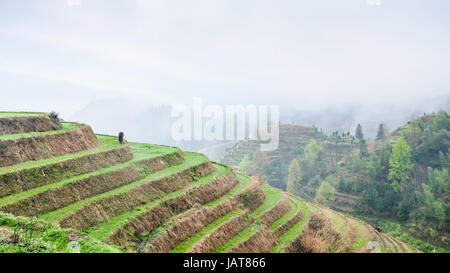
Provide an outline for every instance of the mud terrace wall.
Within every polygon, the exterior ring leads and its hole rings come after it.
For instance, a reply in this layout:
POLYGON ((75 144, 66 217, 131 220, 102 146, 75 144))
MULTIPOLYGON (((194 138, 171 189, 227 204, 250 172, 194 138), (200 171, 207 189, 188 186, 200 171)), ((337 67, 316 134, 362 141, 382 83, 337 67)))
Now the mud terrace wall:
POLYGON ((300 208, 299 207, 299 211, 290 219, 284 224, 279 226, 273 233, 276 237, 279 237, 286 232, 298 222, 302 217, 302 212, 300 208))
POLYGON ((287 194, 283 194, 282 198, 274 207, 267 211, 261 216, 260 221, 260 226, 259 230, 255 233, 247 240, 239 244, 231 249, 230 252, 241 253, 260 253, 269 252, 272 246, 275 242, 277 237, 271 232, 270 232, 269 228, 274 222, 280 218, 290 210, 290 206, 287 194))
POLYGON ((53 123, 48 116, 38 115, 40 116, 9 117, 0 118, 0 135, 11 134, 16 134, 32 132, 40 132, 56 130, 60 127, 53 123))
POLYGON ((201 239, 187 251, 190 253, 210 253, 222 246, 225 243, 252 223, 254 222, 252 217, 251 219, 246 212, 241 214, 234 217, 228 221, 224 223, 201 239))
POLYGON ((272 246, 275 242, 277 238, 273 235, 266 226, 261 226, 259 230, 255 233, 247 240, 232 248, 229 252, 234 253, 264 253, 269 252, 272 246))
POLYGON ((3 197, 12 194, 25 191, 33 188, 38 187, 68 178, 75 175, 79 175, 92 172, 98 169, 109 167, 119 163, 125 162, 133 158, 133 153, 128 145, 125 145, 120 148, 102 152, 69 159, 33 168, 22 169, 17 171, 0 175, 0 197, 3 197))
POLYGON ((71 153, 75 153, 90 149, 97 147, 99 143, 90 126, 82 126, 70 131, 57 134, 53 134, 22 138, 18 139, 0 140, 0 167, 9 166, 31 160, 37 160, 46 159, 71 153))
POLYGON ((115 216, 135 208, 153 200, 162 197, 171 192, 182 189, 193 181, 198 175, 203 176, 211 174, 215 169, 210 162, 207 161, 201 164, 160 179, 143 184, 123 193, 114 195, 97 201, 83 207, 69 214, 59 222, 62 227, 70 227, 82 230, 110 219, 115 216))
POLYGON ((233 211, 240 203, 235 200, 230 200, 213 207, 203 208, 198 210, 190 211, 180 218, 177 218, 173 225, 163 232, 162 234, 151 240, 145 252, 150 253, 164 253, 168 252, 177 245, 192 236, 199 232, 207 225, 233 211))
POLYGON ((288 198, 286 194, 283 194, 282 198, 274 207, 267 211, 261 216, 260 223, 261 225, 265 225, 269 227, 278 219, 280 218, 286 213, 290 210, 290 206, 288 198))

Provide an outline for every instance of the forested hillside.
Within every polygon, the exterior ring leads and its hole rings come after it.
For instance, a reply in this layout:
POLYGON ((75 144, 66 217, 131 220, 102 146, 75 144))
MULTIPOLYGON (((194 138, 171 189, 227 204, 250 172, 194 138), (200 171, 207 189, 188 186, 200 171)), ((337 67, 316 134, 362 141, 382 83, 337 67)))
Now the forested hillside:
MULTIPOLYGON (((334 132, 329 137, 318 132, 303 142, 292 140, 290 146, 283 148, 291 151, 290 156, 270 157, 260 152, 245 155, 237 166, 241 170, 261 176, 270 184, 282 188, 309 201, 314 201, 330 207, 356 215, 382 227, 388 232, 413 244, 423 251, 448 251, 450 247, 448 237, 450 226, 450 209, 449 200, 450 185, 448 171, 450 159, 450 120, 447 111, 425 115, 418 119, 407 123, 390 134, 386 125, 380 124, 375 142, 370 144, 366 142, 362 126, 358 125, 353 136, 348 132, 334 132), (263 165, 266 171, 262 173, 263 165)), ((239 151, 246 151, 242 147, 245 143, 239 143, 239 151)))

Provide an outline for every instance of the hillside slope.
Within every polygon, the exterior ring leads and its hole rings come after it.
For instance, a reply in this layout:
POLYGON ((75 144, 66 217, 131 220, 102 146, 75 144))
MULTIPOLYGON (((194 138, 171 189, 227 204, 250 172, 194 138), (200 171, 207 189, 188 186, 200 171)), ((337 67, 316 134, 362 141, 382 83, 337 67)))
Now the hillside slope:
MULTIPOLYGON (((350 156, 357 144, 349 133, 342 136, 330 137, 321 132, 317 128, 290 124, 280 124, 280 140, 279 147, 276 151, 264 152, 259 151, 261 142, 254 140, 244 140, 237 143, 223 155, 219 161, 243 172, 255 175, 266 181, 271 185, 286 191, 288 176, 288 168, 293 159, 307 158, 308 148, 313 141, 320 149, 320 156, 314 160, 320 162, 320 168, 316 171, 304 172, 303 175, 304 180, 312 180, 317 176, 323 175, 335 169, 342 160, 350 156), (248 160, 248 164, 244 163, 248 160)), ((303 198, 310 200, 314 197, 315 191, 309 191, 306 184, 298 194, 303 198)))
POLYGON ((234 172, 230 167, 210 161, 203 154, 184 152, 174 147, 137 143, 119 144, 116 137, 101 135, 94 136, 89 126, 75 123, 60 123, 57 128, 49 127, 47 131, 35 130, 36 126, 30 125, 28 129, 12 133, 13 129, 5 127, 27 124, 26 119, 36 116, 11 113, 1 113, 0 145, 1 149, 0 186, 0 252, 144 252, 148 253, 165 252, 390 252, 416 252, 412 248, 385 234, 379 233, 366 223, 318 205, 310 203, 249 177, 234 172), (16 115, 22 119, 13 120, 16 115))
POLYGON ((362 157, 360 153, 355 153, 325 179, 334 184, 339 193, 331 206, 336 209, 350 211, 362 218, 383 226, 384 230, 415 245, 423 251, 432 252, 448 252, 450 248, 450 242, 447 237, 450 230, 450 180, 448 174, 450 159, 450 117, 447 112, 442 111, 438 113, 427 114, 415 120, 410 121, 387 136, 380 138, 369 146, 367 155, 362 157))

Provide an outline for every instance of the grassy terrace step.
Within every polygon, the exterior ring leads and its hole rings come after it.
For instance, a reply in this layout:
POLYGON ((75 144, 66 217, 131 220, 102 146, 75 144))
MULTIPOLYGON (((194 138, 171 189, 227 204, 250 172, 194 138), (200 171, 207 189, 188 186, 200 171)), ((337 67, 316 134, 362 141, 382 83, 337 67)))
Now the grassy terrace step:
POLYGON ((212 231, 217 228, 222 224, 233 218, 233 217, 241 215, 244 211, 241 209, 237 209, 220 218, 216 220, 202 229, 202 231, 201 231, 178 245, 169 252, 172 253, 184 253, 188 250, 197 242, 206 235, 210 233, 212 231))
POLYGON ((391 249, 391 250, 393 253, 397 253, 401 252, 398 247, 396 243, 389 235, 385 234, 381 234, 381 236, 383 236, 386 240, 387 244, 390 245, 391 249))
POLYGON ((207 204, 203 205, 203 207, 212 207, 228 199, 233 196, 235 196, 241 192, 246 187, 250 184, 251 180, 250 178, 240 174, 235 175, 237 176, 240 182, 236 187, 235 187, 228 193, 222 197, 214 201, 207 204))
POLYGON ((39 116, 44 116, 48 115, 46 113, 38 112, 0 112, 0 118, 20 117, 24 117, 39 116))
POLYGON ((377 233, 378 237, 381 241, 380 240, 381 248, 381 252, 384 253, 394 253, 394 251, 393 247, 388 239, 381 233, 377 233))
MULTIPOLYGON (((385 234, 377 232, 373 227, 359 219, 355 219, 355 221, 359 223, 361 227, 362 227, 366 230, 372 234, 372 235, 371 239, 374 240, 378 241, 380 243, 381 253, 393 253, 395 252, 395 248, 393 248, 391 241, 386 238, 385 234)), ((360 240, 363 240, 364 242, 358 245, 362 247, 363 245, 367 244, 369 240, 365 237, 370 237, 368 236, 360 236, 360 240)))
MULTIPOLYGON (((177 172, 184 169, 197 165, 207 160, 205 156, 199 154, 189 153, 185 153, 184 156, 186 160, 182 163, 160 170, 131 183, 118 187, 106 192, 93 196, 59 209, 40 216, 41 219, 51 222, 58 221, 68 214, 94 202, 108 197, 126 192, 138 186, 161 178, 177 172)), ((132 164, 137 161, 137 162, 148 159, 161 157, 164 154, 169 154, 178 149, 172 147, 168 147, 155 145, 150 145, 151 146, 165 150, 165 152, 161 150, 157 152, 154 150, 148 152, 142 151, 150 146, 147 144, 140 144, 134 143, 132 146, 135 153, 135 158, 131 161, 127 162, 127 164, 132 164)), ((112 170, 103 170, 103 172, 108 172, 112 170)))
POLYGON ((49 184, 78 175, 84 174, 130 160, 133 156, 129 145, 122 145, 118 142, 116 137, 98 135, 100 145, 96 148, 77 153, 60 156, 42 160, 26 162, 7 167, 0 168, 0 198, 12 194, 25 191, 30 189, 49 184))
MULTIPOLYGON (((258 220, 262 215, 265 211, 270 209, 277 204, 280 200, 282 196, 281 192, 277 189, 274 188, 267 185, 263 185, 264 192, 266 196, 266 198, 263 204, 250 214, 250 217, 253 217, 258 220)), ((239 243, 244 241, 251 237, 256 231, 255 226, 250 226, 242 231, 234 237, 225 243, 222 247, 218 248, 215 252, 225 252, 229 250, 234 246, 239 244, 239 243)))
POLYGON ((0 169, 0 175, 2 175, 26 169, 30 169, 37 168, 44 166, 61 162, 66 160, 73 159, 87 155, 101 152, 115 149, 123 146, 117 141, 117 137, 102 135, 97 135, 100 145, 93 149, 82 151, 81 152, 54 157, 47 159, 32 161, 25 162, 10 166, 2 167, 0 169))
MULTIPOLYGON (((181 253, 185 252, 193 245, 199 240, 216 228, 233 217, 238 215, 242 213, 242 209, 237 209, 233 211, 209 224, 200 232, 192 236, 178 245, 169 252, 174 253, 181 253)), ((238 194, 244 190, 244 188, 250 184, 250 178, 239 174, 237 176, 239 180, 239 184, 235 186, 232 190, 222 197, 214 201, 204 205, 202 207, 206 208, 210 208, 215 206, 221 203, 238 194)))
POLYGON ((375 241, 379 242, 381 247, 380 252, 386 252, 385 246, 384 242, 375 229, 371 226, 359 219, 351 216, 345 215, 352 226, 352 228, 354 235, 352 247, 354 252, 367 252, 366 245, 371 241, 375 241))
MULTIPOLYGON (((56 194, 59 191, 64 191, 75 187, 80 183, 90 183, 95 186, 96 179, 101 179, 113 172, 117 172, 131 168, 136 169, 139 175, 137 177, 141 176, 142 178, 152 171, 146 164, 159 158, 172 155, 176 156, 179 152, 177 148, 155 145, 131 143, 131 146, 134 153, 134 158, 129 161, 89 173, 67 179, 61 181, 36 188, 0 199, 0 207, 3 207, 2 210, 6 210, 10 212, 36 213, 40 211, 33 212, 29 204, 33 204, 42 200, 44 203, 45 199, 40 198, 41 195, 45 197, 51 191, 56 194)), ((84 185, 88 190, 89 184, 84 185)))
POLYGON ((357 228, 358 224, 354 224, 349 217, 339 212, 334 211, 326 207, 322 207, 321 210, 331 222, 331 226, 334 230, 340 234, 342 238, 347 242, 349 250, 355 251, 356 252, 360 252, 366 246, 369 241, 370 236, 365 236, 357 237, 355 233, 355 229, 357 228))
POLYGON ((32 160, 40 160, 62 155, 67 154, 75 153, 94 148, 99 145, 98 141, 91 128, 86 125, 75 123, 62 123, 62 129, 44 132, 22 133, 23 134, 0 135, 0 153, 3 157, 0 157, 0 167, 10 166, 16 164, 32 160))
POLYGON ((271 248, 275 243, 278 235, 282 233, 280 230, 287 230, 294 223, 299 220, 297 216, 294 220, 283 227, 275 233, 270 231, 270 226, 277 220, 281 218, 288 212, 289 212, 291 207, 288 194, 282 193, 280 200, 271 208, 265 211, 259 218, 260 219, 256 222, 261 226, 247 238, 227 251, 227 252, 246 253, 265 253, 269 252, 271 248))
POLYGON ((47 114, 43 113, 8 113, 2 112, 0 115, 0 135, 11 134, 16 134, 32 132, 41 132, 55 130, 59 129, 59 124, 54 123, 47 114))
POLYGON ((235 215, 230 219, 227 220, 216 227, 203 237, 191 246, 187 251, 189 253, 210 253, 214 252, 230 239, 234 237, 243 230, 249 226, 254 223, 254 218, 249 217, 247 210, 243 210, 240 214, 235 215))
POLYGON ((271 253, 276 252, 283 252, 284 248, 290 244, 294 239, 300 235, 303 229, 306 225, 308 221, 309 217, 311 213, 311 209, 308 207, 306 203, 301 200, 297 198, 294 198, 294 202, 296 202, 301 210, 302 210, 303 215, 301 219, 294 226, 279 237, 278 238, 276 242, 270 251, 271 253))
POLYGON ((388 235, 393 243, 394 243, 396 247, 398 252, 401 253, 407 253, 408 251, 406 247, 399 241, 392 237, 393 236, 388 235))
POLYGON ((292 218, 296 215, 300 208, 300 206, 297 201, 296 203, 292 197, 289 197, 290 206, 290 210, 280 218, 273 223, 269 228, 270 231, 273 232, 279 227, 286 223, 292 218))
POLYGON ((70 122, 62 122, 61 124, 61 128, 62 129, 43 132, 30 132, 26 133, 14 134, 0 135, 0 141, 11 140, 23 138, 29 138, 33 137, 49 135, 65 133, 66 132, 71 131, 82 126, 87 126, 82 124, 70 122))

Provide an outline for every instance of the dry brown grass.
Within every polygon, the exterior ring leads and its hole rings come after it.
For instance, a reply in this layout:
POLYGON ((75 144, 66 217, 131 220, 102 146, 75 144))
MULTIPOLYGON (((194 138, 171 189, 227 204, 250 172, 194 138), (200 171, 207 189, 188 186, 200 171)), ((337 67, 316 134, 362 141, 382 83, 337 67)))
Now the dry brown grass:
POLYGON ((46 159, 67 154, 75 153, 90 149, 97 147, 99 143, 97 138, 89 126, 82 126, 73 130, 62 133, 37 136, 24 138, 4 140, 0 141, 0 144, 5 148, 1 151, 3 155, 0 159, 0 167, 9 166, 31 160, 37 160, 46 159))
POLYGON ((0 135, 9 134, 16 134, 32 132, 41 132, 59 129, 57 125, 52 122, 48 116, 41 115, 37 116, 32 116, 14 117, 0 118, 0 135))
POLYGON ((207 225, 233 211, 236 207, 237 203, 229 200, 214 207, 210 207, 194 210, 173 222, 175 223, 167 229, 161 234, 151 240, 145 252, 150 253, 167 253, 174 247, 185 240, 199 232, 207 225))
POLYGON ((216 229, 202 238, 193 246, 187 251, 190 253, 210 253, 222 246, 226 242, 248 226, 252 223, 254 219, 249 217, 245 212, 235 217, 224 223, 216 229))
POLYGON ((274 207, 267 211, 261 216, 260 220, 260 224, 269 227, 277 220, 280 218, 290 210, 290 205, 289 201, 288 196, 287 194, 283 194, 281 199, 274 207))
POLYGON ((269 230, 266 226, 261 226, 261 228, 248 239, 229 250, 230 253, 265 253, 269 252, 272 246, 275 242, 277 238, 269 230))
POLYGON ((286 232, 298 222, 302 217, 302 212, 300 208, 299 208, 297 213, 290 219, 285 223, 281 225, 273 232, 274 234, 277 238, 284 234, 286 232))
POLYGON ((337 253, 342 252, 349 252, 351 249, 348 241, 342 238, 341 234, 334 230, 328 217, 320 211, 314 211, 311 215, 307 225, 300 236, 289 245, 286 250, 288 252, 315 253, 326 253, 333 252, 337 253))

